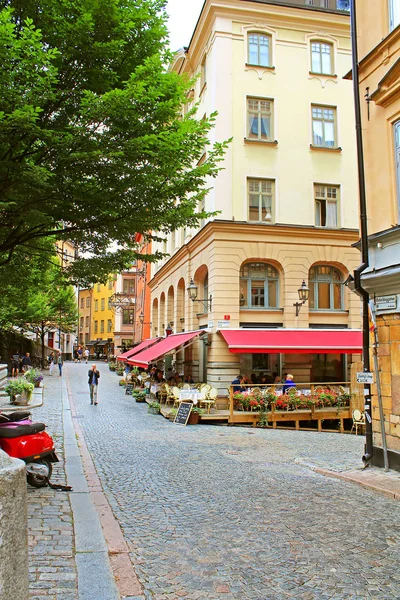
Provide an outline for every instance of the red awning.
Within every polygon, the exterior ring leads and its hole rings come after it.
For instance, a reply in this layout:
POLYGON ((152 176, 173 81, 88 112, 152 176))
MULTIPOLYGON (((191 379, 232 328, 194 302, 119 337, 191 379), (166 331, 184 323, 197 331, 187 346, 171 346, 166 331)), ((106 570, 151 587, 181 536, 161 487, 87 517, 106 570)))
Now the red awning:
POLYGON ((146 368, 148 367, 150 363, 155 361, 170 352, 185 344, 205 331, 202 330, 184 333, 174 334, 160 340, 160 341, 149 348, 131 357, 127 362, 129 364, 146 368))
POLYGON ((133 355, 138 353, 157 342, 157 341, 161 338, 157 337, 156 338, 148 339, 144 340, 136 346, 125 352, 121 354, 117 357, 117 360, 124 361, 124 362, 133 355))
POLYGON ((362 353, 362 334, 361 330, 341 329, 248 329, 231 330, 220 330, 220 333, 228 344, 230 352, 235 353, 322 353, 326 354, 339 353, 353 353, 358 354, 362 353))

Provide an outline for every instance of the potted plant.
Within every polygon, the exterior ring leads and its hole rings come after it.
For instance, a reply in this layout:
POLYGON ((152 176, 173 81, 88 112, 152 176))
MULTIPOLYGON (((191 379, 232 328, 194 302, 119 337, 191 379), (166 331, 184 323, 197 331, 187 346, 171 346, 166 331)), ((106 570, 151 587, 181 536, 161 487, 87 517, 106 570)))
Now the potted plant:
POLYGON ((153 414, 160 414, 160 404, 156 401, 152 401, 154 402, 149 403, 148 408, 148 413, 153 414))
POLYGON ((41 372, 37 369, 33 368, 29 370, 24 374, 24 375, 26 379, 29 383, 33 383, 34 387, 36 388, 40 387, 41 381, 43 380, 43 376, 41 372))
POLYGON ((4 389, 6 393, 10 396, 10 403, 22 405, 26 405, 30 401, 34 387, 34 384, 30 383, 23 376, 8 382, 4 389))
POLYGON ((110 361, 108 364, 109 370, 111 371, 115 371, 116 369, 116 363, 114 361, 110 361))
POLYGON ((199 423, 201 415, 204 414, 204 410, 196 406, 194 406, 191 411, 188 421, 189 425, 193 424, 195 425, 199 423))
POLYGON ((145 402, 146 400, 146 395, 145 391, 139 390, 134 390, 132 394, 135 398, 136 402, 145 402))
POLYGON ((120 379, 119 382, 119 386, 125 386, 126 384, 126 380, 124 379, 120 379))
POLYGON ((172 408, 169 412, 167 416, 168 419, 172 421, 174 421, 175 417, 177 413, 177 409, 176 408, 172 408))

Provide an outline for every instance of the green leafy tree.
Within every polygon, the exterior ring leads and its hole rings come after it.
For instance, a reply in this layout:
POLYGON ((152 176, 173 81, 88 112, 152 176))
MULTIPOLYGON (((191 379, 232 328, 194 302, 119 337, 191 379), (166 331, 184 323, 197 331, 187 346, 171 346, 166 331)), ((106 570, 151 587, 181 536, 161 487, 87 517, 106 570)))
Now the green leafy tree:
POLYGON ((78 316, 76 297, 73 287, 64 284, 63 277, 58 265, 54 263, 46 271, 41 273, 41 279, 37 283, 35 288, 31 289, 22 313, 16 316, 16 322, 23 330, 32 332, 40 339, 42 350, 42 365, 44 364, 45 354, 45 337, 48 332, 56 330, 60 333, 71 333, 76 331, 78 316))
POLYGON ((105 280, 108 273, 120 271, 138 257, 133 234, 140 233, 149 239, 154 231, 162 235, 181 226, 192 226, 198 224, 197 206, 206 192, 206 180, 216 175, 226 147, 225 142, 209 146, 208 138, 215 116, 200 121, 191 110, 183 117, 180 110, 192 83, 165 68, 170 56, 166 53, 165 0, 23 0, 2 0, 0 4, 0 92, 2 100, 0 106, 0 266, 10 264, 17 249, 40 251, 42 238, 69 239, 79 247, 80 257, 69 269, 68 276, 82 283, 105 280), (197 164, 208 144, 207 160, 197 164))

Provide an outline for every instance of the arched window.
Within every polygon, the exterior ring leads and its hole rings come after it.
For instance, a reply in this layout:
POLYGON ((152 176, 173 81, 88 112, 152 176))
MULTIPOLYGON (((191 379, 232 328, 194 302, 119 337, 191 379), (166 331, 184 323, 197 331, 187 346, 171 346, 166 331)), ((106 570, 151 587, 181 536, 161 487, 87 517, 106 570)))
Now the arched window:
POLYGON ((310 268, 309 283, 310 292, 309 295, 309 308, 312 310, 339 310, 343 309, 343 279, 341 273, 336 269, 332 267, 323 265, 310 268))
POLYGON ((203 298, 206 299, 208 298, 208 273, 207 273, 204 278, 203 287, 203 298))
POLYGON ((247 263, 242 266, 240 273, 240 306, 244 308, 278 308, 278 281, 279 277, 278 272, 274 267, 266 263, 256 262, 258 263, 247 263))

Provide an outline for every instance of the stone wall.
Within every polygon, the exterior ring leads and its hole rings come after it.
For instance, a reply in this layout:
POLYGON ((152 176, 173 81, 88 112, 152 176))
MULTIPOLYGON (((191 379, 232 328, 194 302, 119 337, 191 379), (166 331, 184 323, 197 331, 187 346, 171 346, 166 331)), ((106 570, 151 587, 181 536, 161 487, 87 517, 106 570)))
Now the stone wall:
POLYGON ((28 550, 27 527, 27 486, 24 462, 10 458, 0 449, 0 598, 7 600, 28 600, 28 550))

